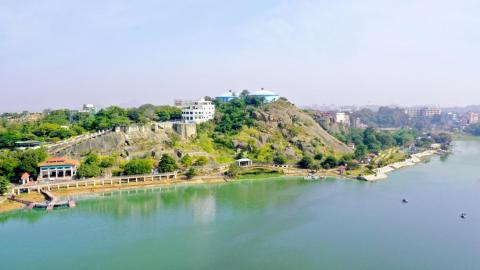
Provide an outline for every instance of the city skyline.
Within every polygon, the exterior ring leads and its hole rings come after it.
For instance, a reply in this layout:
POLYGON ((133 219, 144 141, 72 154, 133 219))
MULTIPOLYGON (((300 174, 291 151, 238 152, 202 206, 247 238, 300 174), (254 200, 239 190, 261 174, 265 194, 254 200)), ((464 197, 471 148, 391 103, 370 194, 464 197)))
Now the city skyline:
POLYGON ((274 91, 300 106, 316 104, 376 104, 381 105, 398 104, 404 106, 431 104, 445 107, 480 104, 478 72, 480 60, 478 28, 480 24, 477 14, 480 9, 480 4, 474 1, 371 1, 360 3, 353 1, 260 1, 182 1, 182 3, 165 1, 49 1, 3 1, 0 6, 0 111, 40 111, 46 108, 78 108, 85 103, 92 103, 101 107, 112 105, 133 106, 147 103, 170 104, 177 98, 195 98, 218 95, 230 89, 238 91, 243 89, 256 90, 263 88, 274 91))

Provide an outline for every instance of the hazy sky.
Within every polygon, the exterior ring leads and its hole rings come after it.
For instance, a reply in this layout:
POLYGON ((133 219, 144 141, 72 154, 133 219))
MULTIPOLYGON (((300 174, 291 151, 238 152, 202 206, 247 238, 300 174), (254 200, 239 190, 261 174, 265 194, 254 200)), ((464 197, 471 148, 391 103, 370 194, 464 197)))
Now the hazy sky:
POLYGON ((298 0, 287 1, 261 0, 61 0, 0 0, 0 111, 40 110, 44 108, 80 107, 82 103, 92 103, 102 106, 113 104, 127 105, 172 103, 174 98, 189 98, 220 94, 229 89, 257 89, 261 87, 275 91, 298 104, 422 104, 461 105, 480 103, 480 1, 476 0, 320 0, 316 1, 298 0))

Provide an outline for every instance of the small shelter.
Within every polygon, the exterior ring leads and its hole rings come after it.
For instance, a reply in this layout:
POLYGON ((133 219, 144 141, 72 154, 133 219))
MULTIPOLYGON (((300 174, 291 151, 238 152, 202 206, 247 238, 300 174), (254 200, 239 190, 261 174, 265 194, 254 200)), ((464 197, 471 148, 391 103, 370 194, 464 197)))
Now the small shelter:
POLYGON ((243 159, 238 159, 236 162, 239 167, 249 167, 253 165, 253 163, 251 159, 245 158, 241 158, 243 159))
POLYGON ((21 184, 24 185, 28 184, 30 180, 30 174, 26 172, 24 173, 23 173, 20 179, 21 184))
POLYGON ((45 180, 49 181, 56 180, 72 180, 76 175, 77 169, 79 166, 79 162, 75 160, 70 160, 63 158, 51 158, 44 162, 39 164, 40 173, 39 174, 38 180, 45 180))

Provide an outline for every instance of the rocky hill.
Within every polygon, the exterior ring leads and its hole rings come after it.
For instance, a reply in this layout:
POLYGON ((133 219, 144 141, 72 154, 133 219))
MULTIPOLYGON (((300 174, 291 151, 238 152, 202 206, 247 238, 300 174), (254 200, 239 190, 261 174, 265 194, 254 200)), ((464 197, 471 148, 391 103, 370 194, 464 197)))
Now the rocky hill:
POLYGON ((291 162, 296 162, 305 154, 313 156, 318 153, 339 154, 352 152, 347 146, 330 135, 308 114, 287 101, 282 99, 273 103, 249 108, 250 112, 246 117, 250 117, 252 121, 235 132, 219 132, 215 127, 220 124, 219 116, 213 121, 198 126, 198 132, 195 136, 188 138, 177 135, 173 129, 151 128, 157 125, 153 123, 145 126, 119 130, 57 150, 54 154, 58 156, 66 156, 79 159, 87 153, 94 152, 105 155, 119 152, 124 158, 141 157, 149 157, 158 158, 163 153, 169 153, 178 159, 187 154, 191 156, 205 156, 209 158, 211 164, 222 164, 230 162, 241 156, 248 157, 260 162, 271 162, 275 156, 281 155, 285 157, 291 162))
POLYGON ((280 132, 287 141, 301 150, 308 153, 321 152, 335 152, 346 153, 352 151, 346 145, 332 136, 325 130, 308 114, 285 100, 280 100, 270 104, 263 110, 258 111, 255 115, 256 120, 258 120, 259 128, 267 133, 271 133, 280 132))

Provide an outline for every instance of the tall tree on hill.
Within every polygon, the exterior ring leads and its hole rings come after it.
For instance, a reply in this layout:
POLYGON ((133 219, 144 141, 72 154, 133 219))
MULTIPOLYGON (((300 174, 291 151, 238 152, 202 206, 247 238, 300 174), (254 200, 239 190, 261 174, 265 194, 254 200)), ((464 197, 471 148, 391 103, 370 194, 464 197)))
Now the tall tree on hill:
POLYGON ((8 190, 10 183, 11 182, 7 179, 8 178, 4 176, 0 176, 0 195, 4 195, 8 190))

